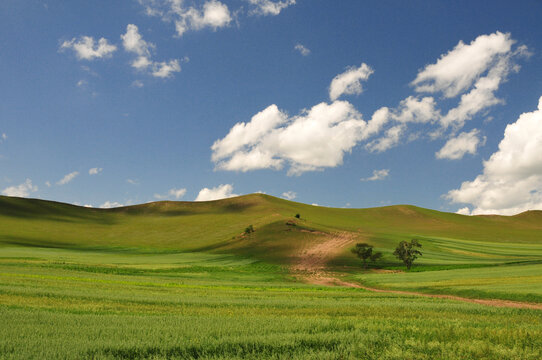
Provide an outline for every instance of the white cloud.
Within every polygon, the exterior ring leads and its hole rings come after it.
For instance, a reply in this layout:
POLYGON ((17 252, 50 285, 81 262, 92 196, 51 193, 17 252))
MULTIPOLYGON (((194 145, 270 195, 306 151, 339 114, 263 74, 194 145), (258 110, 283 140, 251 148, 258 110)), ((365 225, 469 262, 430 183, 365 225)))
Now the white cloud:
POLYGON ((131 85, 133 86, 131 87, 141 88, 145 85, 144 84, 142 81, 138 80, 134 80, 131 85))
POLYGON ((373 173, 372 177, 362 178, 361 181, 377 181, 382 180, 389 176, 389 169, 383 169, 379 170, 374 170, 373 173))
POLYGON ((444 127, 452 125, 456 128, 463 128, 465 121, 472 119, 474 115, 478 113, 482 110, 495 105, 503 103, 503 100, 497 98, 494 93, 498 90, 500 85, 506 78, 506 77, 512 70, 518 68, 511 64, 510 57, 503 57, 491 69, 486 76, 479 78, 475 83, 473 89, 469 92, 462 95, 459 105, 451 110, 442 118, 441 122, 444 127))
POLYGON ((435 154, 436 158, 440 159, 444 159, 457 160, 463 158, 464 155, 468 153, 473 155, 476 154, 477 149, 479 145, 483 145, 485 142, 485 138, 481 140, 479 136, 479 129, 474 129, 469 132, 463 132, 457 136, 447 141, 445 145, 435 154))
POLYGON ((152 75, 156 77, 165 78, 171 77, 174 72, 180 72, 181 70, 179 63, 180 62, 176 59, 172 60, 168 61, 170 62, 155 62, 153 65, 152 75))
POLYGON ((33 185, 31 180, 30 179, 26 179, 26 181, 19 185, 5 188, 2 192, 2 194, 7 196, 22 197, 28 197, 31 193, 36 192, 38 191, 38 187, 35 185, 33 185))
POLYGON ((471 212, 469 208, 468 207, 464 207, 459 209, 456 211, 456 214, 465 215, 471 215, 471 212))
POLYGON ((52 186, 50 182, 48 181, 46 181, 45 184, 47 187, 51 187, 52 186))
MULTIPOLYGON (((480 35, 467 46, 461 41, 454 49, 445 54, 434 64, 429 65, 419 72, 415 80, 411 83, 417 92, 442 92, 445 97, 450 98, 462 94, 459 104, 454 108, 450 109, 440 120, 442 127, 445 129, 452 125, 454 133, 462 128, 467 120, 471 119, 481 111, 498 104, 502 104, 503 100, 496 97, 495 93, 510 73, 519 71, 520 67, 514 62, 516 58, 530 55, 525 45, 514 47, 515 42, 508 33, 497 32, 489 35, 480 35)), ((442 132, 436 131, 435 135, 440 136, 442 132)))
POLYGON ((166 195, 157 194, 153 194, 156 199, 165 199, 173 197, 178 200, 179 199, 183 197, 186 193, 187 190, 184 188, 181 189, 171 188, 166 195))
POLYGON ((397 108, 393 110, 391 117, 398 122, 403 123, 425 123, 437 120, 440 118, 440 111, 436 107, 436 103, 432 97, 425 97, 421 99, 411 96, 410 96, 402 100, 397 108))
MULTIPOLYGON (((137 26, 133 24, 127 24, 126 33, 121 35, 121 37, 125 51, 135 54, 137 57, 132 61, 131 66, 140 71, 148 70, 152 76, 162 78, 168 78, 172 76, 174 72, 180 72, 181 70, 179 63, 179 60, 175 59, 164 62, 153 61, 151 57, 151 50, 155 48, 155 45, 144 40, 139 31, 137 26)), ((131 86, 142 87, 143 83, 137 80, 131 86)))
POLYGON ((359 94, 363 91, 361 81, 366 81, 374 71, 366 64, 363 62, 359 68, 353 67, 342 73, 334 77, 329 88, 329 96, 332 101, 338 99, 341 95, 346 94, 348 95, 359 94))
MULTIPOLYGON (((288 175, 298 175, 307 171, 322 170, 327 167, 335 167, 342 164, 344 155, 360 143, 366 141, 365 148, 371 152, 382 152, 400 144, 404 137, 408 142, 429 137, 433 140, 444 136, 448 128, 452 129, 449 136, 456 137, 445 144, 437 156, 443 158, 460 158, 466 153, 474 153, 483 141, 473 133, 456 135, 466 122, 489 107, 502 102, 493 95, 509 74, 520 69, 514 62, 515 58, 528 54, 525 46, 514 47, 514 42, 509 34, 498 33, 480 36, 467 46, 461 42, 454 49, 440 57, 436 64, 429 65, 419 73, 413 83, 417 91, 441 92, 450 97, 462 94, 458 104, 443 115, 435 98, 431 96, 408 96, 395 107, 382 107, 375 111, 370 121, 366 122, 352 104, 345 101, 334 101, 330 104, 320 103, 296 116, 289 116, 273 104, 254 116, 249 122, 236 124, 225 137, 216 141, 212 147, 212 160, 215 164, 215 169, 233 171, 249 171, 259 169, 281 169, 288 165, 288 175), (414 133, 409 129, 418 126, 414 133), (368 138, 377 135, 373 140, 368 138)), ((374 71, 363 62, 359 68, 352 68, 334 78, 328 88, 331 101, 345 94, 358 94, 362 92, 362 81, 368 79, 374 71)))
POLYGON ((90 174, 88 175, 96 175, 103 171, 103 168, 91 168, 88 173, 90 174))
POLYGON ((303 45, 299 43, 295 45, 294 49, 298 51, 301 55, 306 56, 307 56, 311 53, 310 49, 309 49, 303 45))
POLYGON ((219 1, 215 0, 206 1, 200 10, 194 7, 186 7, 183 0, 138 0, 141 5, 145 6, 146 14, 150 16, 156 16, 161 17, 163 21, 174 23, 178 37, 190 30, 200 30, 206 28, 210 28, 214 30, 228 26, 233 19, 227 6, 219 1))
POLYGON ((66 175, 60 180, 57 183, 57 185, 64 185, 70 182, 76 177, 80 174, 79 173, 78 171, 75 171, 66 175))
MULTIPOLYGON (((517 57, 529 55, 525 46, 519 46, 513 49, 514 40, 510 39, 510 34, 503 34, 498 32, 490 35, 481 35, 468 45, 461 42, 451 51, 442 55, 436 63, 425 67, 412 83, 418 92, 442 92, 445 97, 453 97, 462 94, 458 105, 448 110, 443 116, 433 97, 407 96, 396 108, 388 109, 388 119, 405 125, 390 125, 385 134, 379 138, 366 145, 367 150, 381 152, 399 144, 402 137, 408 136, 409 141, 420 138, 424 132, 433 140, 444 136, 447 129, 451 127, 451 133, 453 137, 464 126, 466 121, 471 119, 476 115, 492 106, 503 103, 503 100, 496 98, 495 93, 510 73, 519 71, 519 66, 513 62, 517 57), (423 131, 413 134, 409 134, 408 129, 413 124, 426 124, 437 125, 433 130, 426 127, 423 131)), ((465 153, 458 152, 450 153, 451 145, 459 146, 459 141, 451 141, 440 155, 444 157, 454 156, 459 159, 465 153)), ((478 138, 478 143, 472 148, 474 138, 471 135, 468 151, 473 152, 480 142, 478 138)), ((460 139, 465 141, 465 135, 460 139)))
POLYGON ((264 15, 262 16, 270 15, 274 16, 279 15, 281 11, 289 6, 296 4, 296 0, 273 1, 269 0, 247 0, 252 7, 250 11, 249 10, 249 15, 264 15))
POLYGON ((510 37, 510 34, 505 34, 497 32, 492 34, 479 36, 468 45, 460 41, 453 50, 441 56, 439 60, 434 64, 427 65, 423 70, 419 72, 412 84, 417 92, 442 92, 447 97, 454 97, 469 88, 479 76, 491 67, 500 54, 501 55, 509 53, 514 42, 510 37))
POLYGON ((103 38, 100 38, 97 43, 95 41, 93 37, 87 36, 83 36, 79 38, 73 38, 72 40, 63 42, 60 47, 60 50, 71 49, 75 52, 77 58, 81 60, 92 60, 98 58, 105 58, 111 56, 114 51, 118 48, 115 45, 109 44, 107 39, 103 38))
POLYGON ((254 116, 249 123, 238 123, 232 128, 227 136, 215 142, 212 147, 213 152, 212 159, 216 164, 217 169, 236 171, 246 171, 266 168, 281 169, 286 162, 290 165, 288 175, 298 175, 306 171, 320 170, 326 167, 334 167, 342 164, 344 153, 349 152, 360 141, 379 130, 383 123, 382 116, 375 117, 368 123, 363 120, 361 114, 349 103, 345 101, 337 101, 330 104, 322 103, 316 105, 297 116, 289 117, 278 109, 276 105, 272 105, 254 116))
POLYGON ((406 129, 406 125, 400 124, 401 125, 396 125, 386 130, 385 135, 378 139, 372 141, 366 145, 366 149, 372 152, 383 152, 395 146, 399 143, 401 136, 405 133, 406 129))
POLYGON ((139 185, 139 181, 134 179, 127 179, 126 182, 128 182, 130 184, 135 185, 139 185))
POLYGON ((282 197, 288 200, 292 200, 296 198, 297 196, 297 194, 296 193, 292 191, 290 191, 282 193, 282 197))
POLYGON ((124 205, 118 202, 115 202, 107 201, 105 202, 98 207, 106 209, 112 208, 115 208, 124 206, 124 205))
POLYGON ((132 24, 128 24, 126 29, 126 33, 120 36, 123 42, 123 46, 126 51, 131 52, 143 57, 150 57, 150 50, 156 46, 154 44, 146 42, 139 33, 137 25, 132 24))
POLYGON ((80 80, 76 83, 77 87, 82 87, 88 84, 88 82, 86 80, 82 79, 80 80))
POLYGON ((224 184, 210 189, 206 188, 201 189, 198 195, 194 201, 209 201, 216 200, 238 196, 238 195, 233 193, 233 186, 230 184, 224 184))
POLYGON ((473 208, 472 214, 501 214, 510 215, 533 209, 542 209, 542 155, 542 103, 542 96, 538 105, 538 109, 532 112, 522 114, 515 123, 509 124, 506 128, 503 139, 500 143, 497 151, 484 164, 483 173, 479 175, 472 181, 464 181, 459 189, 452 190, 445 196, 454 203, 472 204, 473 208))

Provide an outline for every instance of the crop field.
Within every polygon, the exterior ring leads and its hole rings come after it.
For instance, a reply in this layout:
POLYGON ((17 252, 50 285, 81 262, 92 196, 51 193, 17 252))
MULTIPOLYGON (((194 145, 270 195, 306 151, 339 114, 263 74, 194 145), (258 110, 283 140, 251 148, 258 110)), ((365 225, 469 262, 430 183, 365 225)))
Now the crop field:
POLYGON ((462 301, 364 290, 341 283, 317 283, 315 276, 329 276, 370 287, 436 294, 451 294, 471 298, 500 299, 542 304, 542 246, 540 213, 529 213, 514 217, 467 217, 411 207, 351 210, 319 208, 259 195, 208 203, 157 203, 111 210, 86 209, 58 203, 0 197, 0 359, 350 359, 542 359, 542 309, 488 306, 462 301), (416 237, 423 245, 423 254, 411 271, 405 272, 392 254, 396 241, 416 237), (375 269, 364 271, 349 250, 356 241, 370 242, 385 256, 375 269), (317 248, 327 248, 330 254, 302 271, 291 270, 317 248), (255 233, 243 234, 244 228, 253 223, 255 233), (326 244, 342 244, 331 250, 326 244))
POLYGON ((122 252, 9 247, 3 248, 0 263, 0 351, 2 358, 201 358, 216 359, 247 358, 326 358, 330 359, 361 358, 373 359, 436 358, 539 359, 542 354, 542 311, 521 309, 494 308, 448 300, 378 294, 353 288, 313 286, 296 282, 280 267, 230 256, 221 256, 198 253, 169 253, 149 254, 122 252))

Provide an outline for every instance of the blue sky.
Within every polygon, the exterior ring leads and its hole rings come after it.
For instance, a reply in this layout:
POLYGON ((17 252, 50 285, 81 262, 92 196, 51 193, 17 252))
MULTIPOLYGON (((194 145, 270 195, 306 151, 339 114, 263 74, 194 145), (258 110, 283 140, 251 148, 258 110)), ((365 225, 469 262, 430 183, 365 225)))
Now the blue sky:
POLYGON ((407 204, 467 214, 492 213, 512 214, 529 209, 542 209, 542 110, 538 104, 542 93, 542 29, 540 25, 541 1, 429 1, 219 0, 35 1, 3 0, 0 5, 0 192, 5 195, 41 198, 98 207, 119 206, 158 200, 202 200, 258 192, 333 207, 367 207, 397 204, 407 204))

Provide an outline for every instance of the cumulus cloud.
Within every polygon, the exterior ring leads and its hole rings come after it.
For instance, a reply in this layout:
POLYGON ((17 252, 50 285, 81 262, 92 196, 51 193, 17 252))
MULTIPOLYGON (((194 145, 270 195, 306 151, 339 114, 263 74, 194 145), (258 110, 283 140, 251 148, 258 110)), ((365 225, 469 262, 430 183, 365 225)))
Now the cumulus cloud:
POLYGON ((2 194, 7 196, 22 197, 28 197, 31 193, 36 192, 38 191, 38 187, 35 185, 33 185, 31 180, 30 179, 26 179, 26 181, 19 185, 5 188, 2 192, 2 194))
POLYGON ((458 106, 450 110, 441 120, 442 125, 445 127, 452 125, 457 129, 463 127, 466 121, 472 119, 474 115, 485 109, 495 105, 503 103, 503 100, 496 97, 495 93, 499 88, 500 85, 511 71, 517 71, 519 67, 512 65, 510 56, 506 56, 501 58, 490 70, 486 76, 480 78, 475 82, 474 86, 469 92, 462 95, 458 106))
POLYGON ((249 15, 260 15, 264 16, 269 15, 275 16, 279 14, 284 9, 296 3, 296 0, 273 1, 269 0, 247 0, 251 7, 249 11, 249 15))
POLYGON ((61 44, 60 49, 62 51, 66 49, 72 49, 75 53, 76 57, 81 60, 93 60, 99 58, 105 58, 111 56, 113 52, 115 52, 117 48, 116 46, 109 43, 107 39, 101 38, 96 42, 93 37, 89 36, 83 36, 78 38, 74 38, 68 41, 65 41, 61 44))
POLYGON ((362 178, 361 181, 377 181, 382 180, 389 176, 389 169, 383 169, 379 170, 374 170, 373 173, 372 177, 362 178))
POLYGON ((134 179, 128 179, 125 181, 132 185, 139 185, 139 181, 134 179))
POLYGON ((515 46, 516 41, 512 39, 509 33, 496 32, 488 35, 480 35, 468 45, 460 41, 457 46, 446 54, 442 55, 436 63, 428 65, 418 73, 412 84, 417 92, 440 92, 447 98, 452 98, 462 94, 458 105, 448 111, 446 115, 441 117, 440 122, 443 128, 453 127, 454 132, 462 128, 467 120, 472 119, 475 115, 488 108, 504 102, 503 100, 496 97, 495 93, 506 79, 510 73, 519 71, 520 66, 515 63, 517 58, 531 55, 525 45, 515 46))
MULTIPOLYGON (((470 204, 473 208, 471 214, 499 214, 510 215, 533 209, 542 209, 542 155, 542 103, 541 97, 536 111, 521 114, 517 121, 507 126, 502 140, 499 145, 498 149, 484 164, 483 172, 472 181, 464 181, 459 189, 452 190, 445 196, 454 203, 470 204)), ((462 208, 463 213, 467 212, 462 208)))
POLYGON ((89 175, 96 175, 103 171, 103 168, 96 168, 98 167, 89 169, 89 175))
MULTIPOLYGON (((121 35, 121 37, 125 51, 135 54, 136 58, 132 61, 131 66, 140 71, 149 71, 152 76, 162 78, 169 78, 176 72, 180 72, 181 68, 179 64, 179 60, 175 59, 163 62, 153 61, 151 57, 151 50, 155 48, 155 45, 144 40, 139 31, 137 26, 133 24, 127 24, 126 33, 121 35)), ((141 81, 136 81, 131 85, 142 88, 143 84, 141 81)))
POLYGON ((123 42, 123 46, 126 51, 135 53, 137 55, 149 57, 150 55, 150 49, 155 47, 155 45, 151 43, 146 42, 139 33, 137 25, 132 24, 128 24, 126 29, 126 33, 121 35, 121 38, 123 42))
POLYGON ((182 36, 186 32, 190 30, 200 30, 206 28, 210 28, 214 30, 228 26, 233 19, 231 14, 226 4, 216 0, 210 0, 205 2, 201 8, 191 7, 185 6, 184 0, 139 0, 139 3, 145 7, 146 14, 150 16, 158 16, 164 21, 169 22, 173 22, 178 36, 182 36))
POLYGON ((366 149, 372 152, 383 152, 395 146, 399 143, 401 136, 405 133, 406 129, 406 125, 400 124, 401 125, 396 125, 386 130, 385 134, 381 137, 370 142, 366 145, 366 149))
POLYGON ((5 142, 3 141, 7 140, 8 137, 7 137, 6 133, 2 133, 0 136, 0 143, 5 142))
MULTIPOLYGON (((118 202, 107 201, 105 202, 98 207, 106 209, 112 208, 115 208, 124 206, 124 205, 118 202)), ((86 208, 86 205, 85 206, 86 208)))
POLYGON ((57 185, 64 185, 70 182, 76 177, 80 174, 79 173, 78 171, 75 171, 65 175, 62 179, 57 182, 57 185))
POLYGON ((332 101, 338 99, 341 95, 346 94, 348 95, 359 94, 363 91, 361 81, 366 81, 374 71, 366 64, 363 62, 359 68, 353 67, 342 73, 334 77, 329 88, 329 96, 332 101))
POLYGON ((234 125, 225 137, 216 141, 212 147, 212 160, 215 164, 215 169, 244 172, 259 169, 281 169, 288 166, 288 175, 298 175, 304 172, 320 170, 342 164, 344 155, 364 141, 364 148, 371 152, 382 152, 400 144, 403 138, 409 141, 428 137, 432 139, 451 137, 437 154, 437 158, 458 159, 469 153, 474 154, 483 141, 477 133, 458 133, 468 120, 490 107, 502 102, 494 94, 509 74, 520 69, 514 60, 529 53, 525 46, 516 46, 510 35, 498 32, 488 35, 481 35, 467 45, 461 42, 447 54, 443 54, 437 62, 422 69, 412 83, 417 92, 441 92, 446 97, 461 95, 459 102, 444 114, 434 96, 409 95, 394 107, 382 107, 375 111, 369 121, 365 121, 351 103, 337 100, 343 94, 358 94, 362 92, 362 81, 367 80, 374 71, 364 62, 358 68, 351 68, 334 78, 329 87, 330 104, 323 102, 303 111, 298 116, 290 116, 272 105, 252 117, 251 121, 234 125), (411 131, 412 127, 418 127, 416 132, 411 131))
POLYGON ((296 198, 297 196, 297 194, 296 193, 292 191, 290 191, 282 193, 282 197, 288 200, 292 200, 296 198))
POLYGON ((505 34, 497 32, 492 34, 479 36, 468 45, 460 41, 455 48, 447 53, 442 55, 438 61, 434 64, 427 65, 424 69, 419 72, 412 84, 417 92, 443 92, 445 97, 454 97, 469 88, 480 75, 490 68, 499 56, 509 53, 514 42, 510 37, 510 34, 505 34))
POLYGON ((254 116, 249 123, 238 123, 232 128, 227 136, 215 142, 212 147, 213 152, 212 159, 216 164, 216 168, 224 170, 245 171, 267 168, 276 169, 281 169, 285 163, 289 165, 288 175, 298 175, 306 171, 320 170, 326 167, 334 167, 342 164, 344 153, 349 152, 361 140, 378 131, 381 125, 381 119, 372 120, 368 123, 363 120, 361 114, 349 103, 345 101, 337 101, 330 104, 321 103, 308 110, 303 111, 300 115, 291 117, 279 110, 276 105, 272 105, 254 116))
POLYGON ((299 43, 295 45, 294 49, 298 51, 301 55, 306 56, 307 56, 311 53, 310 49, 309 49, 303 45, 299 43))
POLYGON ((440 116, 440 110, 436 109, 436 104, 434 98, 430 97, 425 97, 421 99, 411 96, 409 96, 400 102, 399 106, 391 112, 391 117, 398 122, 403 123, 425 123, 438 120, 440 116))
MULTIPOLYGON (((525 46, 514 47, 515 42, 510 35, 497 32, 493 34, 479 36, 468 45, 460 41, 456 47, 442 56, 435 64, 428 65, 419 72, 412 84, 417 92, 441 92, 447 99, 462 94, 458 104, 442 114, 435 99, 431 97, 409 96, 400 102, 396 108, 389 109, 390 126, 384 135, 368 144, 367 149, 378 152, 384 151, 399 144, 402 137, 407 136, 412 140, 413 134, 409 135, 408 128, 416 124, 429 124, 434 125, 433 129, 427 128, 416 134, 415 139, 426 133, 431 139, 437 139, 445 136, 447 129, 451 129, 450 136, 454 137, 464 126, 466 122, 492 106, 503 103, 495 94, 510 73, 519 71, 519 66, 514 62, 518 57, 530 55, 525 46), (406 126, 393 125, 394 121, 406 126)), ((465 153, 444 151, 436 158, 461 158, 465 153)), ((447 145, 446 150, 452 150, 452 145, 458 148, 460 141, 451 139, 447 145)), ((475 137, 470 136, 470 152, 474 151, 479 142, 473 147, 475 137)), ((465 134, 460 139, 465 141, 465 134)))
POLYGON ((477 149, 479 145, 483 145, 485 142, 485 137, 481 140, 479 136, 480 131, 478 129, 474 129, 469 132, 463 132, 456 137, 452 138, 435 154, 436 158, 440 159, 444 159, 457 160, 463 158, 464 155, 468 153, 473 155, 476 154, 477 149))
POLYGON ((459 209, 455 212, 458 214, 463 215, 471 215, 470 209, 468 207, 464 207, 459 209))
POLYGON ((157 62, 153 63, 153 69, 151 73, 154 77, 165 78, 171 77, 174 72, 180 72, 181 68, 177 59, 176 59, 165 62, 157 62))
POLYGON ((233 186, 230 184, 223 184, 216 187, 210 189, 206 188, 201 189, 196 198, 195 201, 209 201, 216 200, 238 196, 238 195, 233 193, 233 186))
POLYGON ((166 195, 157 194, 153 194, 156 199, 162 199, 173 198, 177 199, 177 200, 181 198, 185 195, 187 190, 184 188, 179 189, 173 188, 171 189, 170 189, 166 195))

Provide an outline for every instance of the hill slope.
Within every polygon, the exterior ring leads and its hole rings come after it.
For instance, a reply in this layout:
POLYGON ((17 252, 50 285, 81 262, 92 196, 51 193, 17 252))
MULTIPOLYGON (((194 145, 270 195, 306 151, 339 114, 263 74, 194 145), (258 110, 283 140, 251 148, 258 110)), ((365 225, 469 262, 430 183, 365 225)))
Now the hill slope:
POLYGON ((519 261, 539 259, 542 254, 542 211, 532 211, 514 216, 465 216, 404 205, 365 209, 340 209, 313 206, 289 201, 262 194, 254 194, 208 202, 179 202, 165 201, 111 209, 95 209, 42 200, 5 197, 0 196, 0 244, 48 247, 77 248, 99 247, 138 248, 156 251, 207 251, 239 254, 277 263, 291 264, 307 246, 323 241, 332 234, 349 233, 352 240, 341 245, 345 248, 338 252, 334 265, 347 265, 356 263, 348 251, 354 241, 367 241, 384 252, 386 261, 394 262, 391 252, 398 241, 416 237, 421 238, 425 251, 422 263, 477 263, 519 261), (256 230, 252 235, 243 235, 243 229, 252 224, 256 230), (297 213, 301 214, 301 220, 294 217, 297 213))

